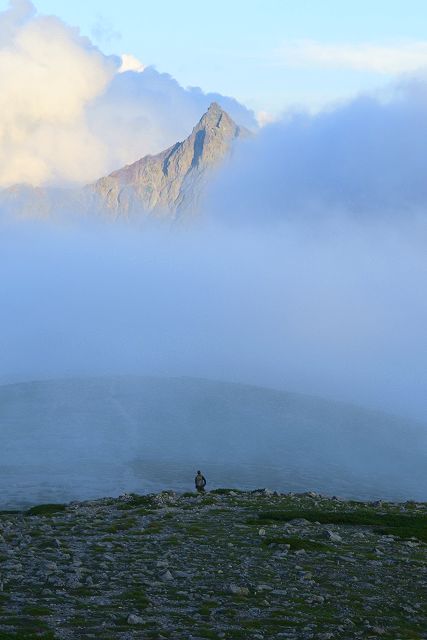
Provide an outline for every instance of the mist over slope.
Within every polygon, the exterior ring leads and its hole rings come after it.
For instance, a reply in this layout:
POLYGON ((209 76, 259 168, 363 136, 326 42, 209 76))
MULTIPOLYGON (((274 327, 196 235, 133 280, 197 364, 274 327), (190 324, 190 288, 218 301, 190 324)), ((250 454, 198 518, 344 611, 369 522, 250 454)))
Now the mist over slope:
POLYGON ((0 466, 11 479, 11 487, 4 489, 2 499, 7 502, 12 491, 22 500, 75 498, 131 490, 147 491, 153 488, 190 489, 195 468, 202 466, 212 486, 234 485, 251 488, 266 486, 284 490, 314 490, 351 497, 426 498, 427 490, 424 468, 427 437, 420 424, 349 405, 326 401, 318 398, 257 387, 196 379, 126 377, 49 381, 0 386, 0 466))
MULTIPOLYGON (((2 390, 7 439, 3 444, 11 459, 25 463, 24 483, 34 462, 38 483, 29 480, 26 489, 38 486, 43 495, 81 487, 82 491, 128 489, 138 482, 129 462, 130 443, 148 452, 151 476, 164 481, 165 463, 154 469, 155 459, 170 450, 186 468, 201 458, 209 473, 216 474, 212 454, 228 474, 234 460, 260 470, 275 469, 272 484, 280 485, 288 463, 287 486, 305 468, 309 470, 297 486, 304 489, 312 482, 349 494, 354 478, 367 493, 391 486, 396 495, 421 495, 426 484, 419 470, 425 457, 425 427, 413 428, 411 420, 427 423, 427 298, 424 292, 427 274, 427 121, 425 77, 412 77, 378 95, 363 96, 317 114, 293 113, 266 127, 238 151, 212 184, 193 227, 174 227, 172 217, 157 225, 146 215, 113 224, 101 223, 93 209, 78 217, 74 200, 65 203, 56 189, 52 205, 41 190, 25 186, 28 214, 54 208, 54 221, 17 220, 0 210, 0 298, 2 302, 0 341, 0 379, 12 381, 47 378, 112 376, 112 382, 34 384, 2 390), (203 377, 277 388, 281 394, 253 389, 247 392, 208 389, 201 383, 142 383, 113 381, 118 374, 203 377), (399 421, 338 407, 333 401, 343 401, 405 416, 399 421), (64 475, 53 488, 45 469, 61 460, 64 475), (120 468, 109 485, 110 451, 117 451, 120 468), (327 403, 284 395, 284 390, 330 398, 327 403), (84 464, 88 481, 83 489, 78 482, 84 464), (287 446, 299 465, 293 469, 287 446)), ((121 72, 120 59, 106 56, 57 19, 38 16, 30 4, 15 2, 0 20, 4 47, 0 53, 0 72, 5 68, 2 123, 11 143, 3 146, 2 187, 21 181, 34 185, 83 183, 185 137, 216 95, 184 89, 168 76, 149 69, 121 72), (76 84, 68 101, 70 82, 61 92, 64 64, 68 61, 76 84), (46 43, 46 64, 39 64, 40 43, 46 43), (51 44, 61 55, 51 55, 51 44)), ((218 96, 219 103, 241 124, 253 125, 253 114, 231 99, 218 96)), ((178 157, 173 177, 182 182, 198 162, 196 136, 192 138, 182 174, 178 157)), ((167 171, 167 157, 161 159, 161 180, 167 171)), ((184 467, 174 468, 169 479, 174 481, 184 467)), ((22 187, 12 187, 9 194, 13 200, 22 187)), ((127 193, 113 193, 116 203, 127 193)))
POLYGON ((425 373, 427 305, 423 284, 427 267, 425 247, 427 230, 423 223, 394 225, 324 222, 320 225, 289 224, 273 227, 231 228, 209 225, 178 231, 144 228, 121 224, 53 225, 34 222, 3 224, 0 236, 2 327, 0 335, 0 375, 12 380, 119 374, 208 377, 250 383, 329 397, 426 420, 427 398, 425 373))

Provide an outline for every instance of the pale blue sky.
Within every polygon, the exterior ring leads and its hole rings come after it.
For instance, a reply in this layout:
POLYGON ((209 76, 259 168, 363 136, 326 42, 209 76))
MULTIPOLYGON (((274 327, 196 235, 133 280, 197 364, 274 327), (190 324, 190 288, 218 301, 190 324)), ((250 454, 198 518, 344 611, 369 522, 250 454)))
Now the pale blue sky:
MULTIPOLYGON (((386 84, 398 73, 416 68, 427 62, 427 2, 423 0, 219 0, 213 2, 164 0, 160 2, 141 0, 125 0, 111 2, 104 0, 34 0, 40 13, 54 13, 89 36, 106 53, 132 53, 146 65, 153 64, 160 70, 170 73, 184 86, 199 86, 206 91, 216 91, 236 97, 254 109, 275 113, 295 103, 312 106, 386 84)), ((8 0, 0 0, 0 8, 6 8, 8 0)))

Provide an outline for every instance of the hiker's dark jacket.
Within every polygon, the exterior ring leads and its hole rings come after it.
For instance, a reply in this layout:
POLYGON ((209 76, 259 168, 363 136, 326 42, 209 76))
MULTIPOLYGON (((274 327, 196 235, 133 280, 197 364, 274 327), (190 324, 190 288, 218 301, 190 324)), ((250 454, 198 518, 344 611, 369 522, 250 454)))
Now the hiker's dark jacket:
POLYGON ((195 478, 195 483, 196 489, 200 489, 205 487, 206 483, 206 481, 205 477, 201 474, 199 475, 198 473, 195 478))

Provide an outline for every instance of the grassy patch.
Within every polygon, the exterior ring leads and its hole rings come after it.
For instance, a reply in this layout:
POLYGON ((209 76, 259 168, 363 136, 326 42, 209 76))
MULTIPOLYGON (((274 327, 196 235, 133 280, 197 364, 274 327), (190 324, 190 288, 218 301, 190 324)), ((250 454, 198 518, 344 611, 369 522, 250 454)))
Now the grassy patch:
POLYGON ((153 521, 153 522, 148 523, 145 528, 141 532, 141 534, 149 535, 159 533, 161 532, 163 527, 161 523, 157 521, 153 521))
POLYGON ((84 586, 82 586, 77 588, 73 590, 73 595, 80 596, 88 596, 93 595, 94 591, 90 587, 84 586))
POLYGON ((205 638, 209 640, 216 640, 220 637, 216 632, 211 629, 204 628, 197 631, 200 636, 200 637, 205 638))
POLYGON ((130 494, 132 498, 132 503, 136 506, 156 507, 156 503, 153 498, 152 496, 146 495, 130 494))
POLYGON ((64 512, 67 508, 65 504, 43 504, 31 508, 25 512, 25 515, 30 516, 50 516, 62 512, 64 512))
POLYGON ((200 606, 198 611, 200 615, 205 616, 210 616, 212 610, 218 607, 218 603, 214 601, 210 601, 212 602, 206 602, 204 603, 200 606))
POLYGON ((22 630, 15 632, 10 632, 0 631, 0 640, 55 640, 55 633, 52 631, 23 630, 22 630))
POLYGON ((14 631, 0 631, 0 640, 12 639, 23 640, 31 640, 36 638, 46 640, 54 640, 55 636, 53 632, 49 630, 48 625, 41 619, 37 619, 33 617, 21 616, 8 616, 1 619, 2 626, 15 627, 14 631))
POLYGON ((267 538, 262 542, 263 546, 278 545, 288 545, 292 551, 303 549, 307 551, 315 551, 330 552, 334 550, 331 547, 325 544, 314 541, 309 540, 294 536, 289 537, 273 537, 267 538))
POLYGON ((145 593, 141 588, 137 587, 126 591, 121 594, 120 598, 123 602, 130 603, 138 609, 144 609, 151 604, 145 593))
POLYGON ((36 616, 48 616, 52 613, 51 609, 45 606, 39 605, 28 605, 23 608, 23 614, 25 615, 38 617, 36 616))
POLYGON ((310 522, 318 522, 322 524, 328 524, 362 526, 369 526, 381 534, 395 535, 405 539, 414 537, 427 543, 427 515, 413 513, 409 514, 391 513, 384 514, 369 510, 359 510, 347 512, 328 512, 317 510, 294 510, 290 511, 275 511, 263 512, 258 515, 258 521, 265 522, 287 522, 294 519, 303 518, 310 522))
POLYGON ((191 536, 197 537, 206 535, 206 529, 201 526, 197 524, 191 524, 186 527, 186 533, 190 535, 191 536))
POLYGON ((134 518, 123 518, 114 523, 107 527, 105 531, 109 533, 115 533, 128 530, 133 528, 137 526, 137 520, 134 518))
POLYGON ((157 506, 152 496, 144 495, 130 494, 131 499, 130 500, 118 505, 117 508, 120 510, 130 510, 134 509, 138 507, 143 507, 150 512, 158 507, 157 506))
POLYGON ((57 549, 53 540, 42 540, 37 543, 37 549, 40 550, 47 550, 54 551, 57 549))

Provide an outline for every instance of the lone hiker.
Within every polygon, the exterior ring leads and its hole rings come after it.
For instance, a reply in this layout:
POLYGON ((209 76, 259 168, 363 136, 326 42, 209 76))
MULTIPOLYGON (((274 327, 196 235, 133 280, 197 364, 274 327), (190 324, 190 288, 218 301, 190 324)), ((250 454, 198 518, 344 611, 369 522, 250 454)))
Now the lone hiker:
POLYGON ((203 493, 205 492, 206 480, 204 476, 202 474, 200 470, 198 470, 195 479, 195 485, 196 489, 199 493, 203 493))

